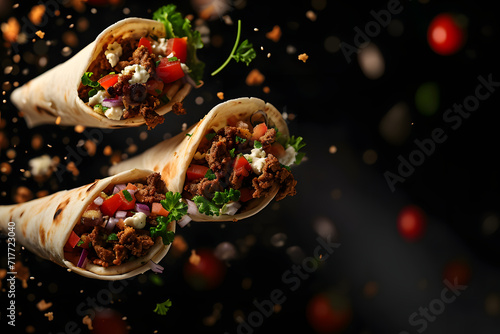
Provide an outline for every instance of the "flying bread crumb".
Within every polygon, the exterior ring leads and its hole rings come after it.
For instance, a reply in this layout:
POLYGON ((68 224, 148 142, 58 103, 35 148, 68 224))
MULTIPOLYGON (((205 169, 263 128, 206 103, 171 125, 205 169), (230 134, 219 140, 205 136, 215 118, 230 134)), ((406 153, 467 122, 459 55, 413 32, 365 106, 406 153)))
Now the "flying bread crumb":
POLYGON ((255 69, 251 70, 253 71, 250 71, 246 78, 246 84, 249 86, 255 86, 259 85, 263 83, 265 79, 265 77, 259 70, 255 69))
POLYGON ((303 53, 299 55, 298 58, 300 60, 304 62, 305 63, 308 59, 309 56, 305 53, 303 53))
POLYGON ((198 255, 197 255, 195 250, 193 250, 192 249, 191 254, 189 258, 189 261, 192 265, 197 266, 198 266, 201 260, 201 257, 198 255))
POLYGON ((223 100, 224 98, 224 93, 223 92, 219 92, 218 91, 217 96, 220 100, 223 100))
POLYGON ((81 125, 77 125, 74 127, 74 131, 77 133, 83 133, 84 129, 85 131, 85 126, 81 125))
POLYGON ((42 21, 42 19, 45 13, 45 5, 41 4, 40 4, 33 7, 32 8, 28 15, 29 20, 35 25, 39 25, 42 21))
POLYGON ((266 37, 271 40, 275 42, 278 42, 280 39, 282 34, 281 29, 278 25, 275 25, 271 31, 267 33, 266 32, 266 37))
POLYGON ((59 115, 56 119, 55 124, 58 125, 61 123, 61 118, 59 115))
POLYGON ((310 10, 306 12, 306 16, 309 20, 314 21, 316 21, 317 17, 316 13, 315 13, 311 10, 310 10))
POLYGON ((270 87, 269 86, 265 86, 264 88, 263 86, 263 92, 267 94, 270 93, 270 87))
POLYGON ((93 330, 92 321, 92 319, 88 316, 90 315, 86 315, 82 320, 82 323, 86 325, 87 325, 87 326, 89 330, 93 330))
POLYGON ((111 147, 112 146, 107 145, 103 150, 103 154, 106 156, 108 156, 112 155, 113 151, 111 147))
POLYGON ((41 39, 43 39, 45 35, 45 33, 40 30, 38 30, 35 34, 41 39))
POLYGON ((43 315, 48 318, 49 321, 52 321, 54 319, 53 312, 48 312, 43 315))
POLYGON ((8 21, 1 24, 1 29, 3 36, 4 40, 10 43, 13 43, 17 41, 20 31, 21 27, 18 21, 15 17, 11 17, 7 20, 8 21))
POLYGON ((52 302, 47 303, 44 299, 42 299, 36 304, 37 308, 41 311, 44 311, 51 307, 53 305, 52 302))

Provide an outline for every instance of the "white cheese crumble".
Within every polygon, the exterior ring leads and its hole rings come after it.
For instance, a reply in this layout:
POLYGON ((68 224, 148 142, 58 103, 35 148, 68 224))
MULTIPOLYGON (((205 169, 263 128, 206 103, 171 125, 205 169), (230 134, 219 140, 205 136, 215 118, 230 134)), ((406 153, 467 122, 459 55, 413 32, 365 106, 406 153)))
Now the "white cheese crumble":
POLYGON ((252 168, 253 172, 257 174, 261 174, 266 158, 266 152, 260 148, 255 148, 251 150, 251 154, 245 154, 244 156, 249 162, 252 168))
POLYGON ((46 175, 50 171, 52 164, 52 160, 49 155, 42 155, 42 156, 35 158, 34 158, 29 161, 29 165, 31 168, 31 174, 36 177, 38 176, 42 176, 46 175))
POLYGON ((122 54, 122 48, 120 44, 116 42, 113 43, 108 45, 106 52, 105 50, 105 55, 111 66, 114 67, 116 66, 122 54))
POLYGON ((119 106, 117 107, 112 107, 108 109, 104 112, 106 117, 109 119, 116 120, 120 120, 123 115, 124 111, 123 107, 119 106))
POLYGON ((109 98, 110 97, 106 90, 99 90, 96 94, 89 98, 89 106, 94 106, 94 105, 102 103, 105 98, 109 98))
POLYGON ((129 217, 124 220, 124 224, 128 226, 130 226, 136 229, 141 229, 145 227, 146 223, 146 219, 147 217, 145 213, 141 212, 137 212, 131 217, 129 217))
POLYGON ((150 75, 144 67, 138 64, 133 64, 135 65, 130 65, 126 67, 122 70, 121 75, 129 75, 127 74, 133 73, 132 77, 129 81, 130 84, 142 83, 146 83, 148 80, 150 75))
POLYGON ((167 47, 167 43, 168 39, 164 38, 159 38, 158 41, 152 41, 151 43, 152 51, 157 55, 161 55, 165 56, 167 47))
POLYGON ((292 165, 295 161, 296 159, 297 153, 294 148, 295 147, 290 146, 285 150, 285 154, 280 158, 277 160, 282 164, 288 166, 292 165))

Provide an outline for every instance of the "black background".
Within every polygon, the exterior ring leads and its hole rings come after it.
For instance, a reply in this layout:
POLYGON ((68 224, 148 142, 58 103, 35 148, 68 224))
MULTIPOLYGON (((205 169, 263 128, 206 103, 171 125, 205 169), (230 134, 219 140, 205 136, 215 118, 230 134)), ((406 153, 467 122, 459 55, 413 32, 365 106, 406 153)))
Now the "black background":
MULTIPOLYGON (((39 184, 19 170, 29 170, 28 160, 43 154, 62 158, 86 136, 72 128, 49 125, 28 129, 8 99, 11 89, 6 90, 1 106, 2 132, 10 141, 0 152, 1 163, 9 161, 13 172, 1 177, 1 204, 12 204, 16 187, 23 185, 34 191, 71 189, 105 176, 111 158, 102 153, 106 144, 123 153, 132 142, 139 153, 168 136, 180 132, 182 123, 193 124, 220 101, 215 94, 224 91, 224 100, 246 96, 260 97, 296 118, 289 121, 290 132, 306 139, 307 160, 294 169, 298 195, 268 206, 261 214, 235 224, 194 224, 176 231, 186 239, 189 249, 214 248, 223 241, 232 243, 239 256, 229 262, 223 285, 208 291, 196 291, 186 282, 182 270, 190 251, 176 257, 170 252, 161 263, 166 271, 154 279, 150 272, 130 280, 123 291, 113 295, 113 302, 97 303, 117 311, 133 333, 181 332, 238 333, 237 313, 245 318, 256 310, 253 301, 267 299, 274 289, 282 290, 286 299, 279 311, 266 318, 254 333, 298 331, 315 332, 306 318, 307 303, 318 293, 326 293, 335 306, 352 312, 344 333, 416 333, 420 327, 409 324, 409 316, 441 296, 445 267, 457 259, 468 277, 466 290, 430 323, 425 333, 496 333, 500 327, 500 242, 499 232, 484 233, 485 219, 499 219, 500 179, 498 152, 498 92, 492 93, 456 131, 441 118, 445 111, 474 93, 480 75, 498 82, 498 16, 489 1, 401 1, 402 12, 392 17, 405 28, 399 37, 384 29, 370 40, 379 47, 385 62, 385 73, 375 81, 365 77, 354 54, 349 63, 341 50, 333 52, 325 47, 325 41, 332 35, 353 46, 356 28, 374 20, 369 11, 385 9, 388 2, 310 1, 258 1, 236 2, 228 14, 233 22, 242 19, 244 37, 254 44, 258 56, 248 67, 234 62, 213 78, 209 74, 225 60, 233 45, 236 27, 219 18, 207 22, 213 40, 222 37, 223 43, 217 47, 209 43, 198 54, 206 63, 205 86, 191 92, 184 102, 187 116, 167 115, 165 123, 146 133, 146 127, 118 130, 105 134, 95 156, 82 159, 77 178, 66 172, 60 184, 55 176, 39 184), (294 266, 291 250, 300 249, 305 257, 311 257, 318 244, 315 224, 322 219, 335 231, 333 240, 341 246, 294 290, 281 276, 294 266), (430 49, 426 35, 431 18, 442 12, 459 13, 467 18, 467 39, 463 48, 451 56, 440 56, 430 49), (430 138, 434 128, 445 128, 448 137, 393 193, 383 177, 386 171, 397 172, 399 154, 407 158, 415 149, 414 139, 430 138), (381 135, 378 125, 388 110, 401 101, 408 106, 411 125, 410 135, 399 145, 389 144, 381 135), (411 203, 423 208, 428 222, 424 237, 411 244, 398 234, 396 222, 399 211, 411 203), (422 83, 432 81, 439 86, 439 110, 432 116, 421 115, 415 105, 415 92, 422 83), (261 86, 246 86, 246 74, 255 67, 267 78, 261 86), (171 298, 173 305, 165 317, 154 313, 155 304, 171 298), (277 43, 264 35, 278 24, 283 34, 277 43), (214 307, 221 307, 220 318, 210 327, 203 320, 212 314, 214 307), (31 137, 36 134, 44 136, 44 147, 36 151, 31 146, 31 137), (378 156, 374 165, 363 162, 363 152, 374 150, 378 156), (277 248, 270 240, 278 232, 287 236, 284 245, 277 248), (8 148, 14 148, 17 154, 13 162, 5 155, 8 148), (306 64, 296 58, 301 52, 310 55, 306 64), (308 9, 317 14, 316 21, 305 16, 308 9), (242 288, 242 281, 251 279, 250 288, 242 288), (335 154, 329 153, 332 145, 338 149, 335 154)), ((75 321, 83 334, 89 331, 81 322, 83 310, 89 310, 87 298, 97 298, 109 282, 90 280, 71 273, 48 261, 39 259, 25 249, 17 256, 29 267, 32 278, 26 290, 17 285, 17 332, 24 333, 27 326, 33 326, 37 333, 61 333, 69 321, 75 321), (54 320, 50 322, 34 305, 42 298, 53 303, 54 320)), ((73 29, 79 39, 72 55, 96 38, 97 34, 110 24, 128 16, 151 18, 151 11, 166 3, 158 1, 122 1, 119 5, 89 6, 82 12, 60 5, 60 15, 41 28, 52 45, 38 53, 32 41, 19 47, 23 59, 14 65, 12 49, 6 43, 2 49, 2 68, 13 64, 15 69, 1 80, 22 84, 64 60, 62 33, 73 29), (25 52, 48 58, 45 68, 25 61, 25 52), (90 26, 83 32, 69 26, 85 16, 90 26)), ((32 7, 24 2, 14 10, 10 1, 2 1, 2 23, 12 15, 21 21, 32 7)), ((190 2, 175 2, 184 14, 197 14, 190 2)), ((1 327, 7 324, 4 311, 8 296, 2 291, 1 327)), ((6 247, 2 238, 1 269, 6 267, 6 247)))

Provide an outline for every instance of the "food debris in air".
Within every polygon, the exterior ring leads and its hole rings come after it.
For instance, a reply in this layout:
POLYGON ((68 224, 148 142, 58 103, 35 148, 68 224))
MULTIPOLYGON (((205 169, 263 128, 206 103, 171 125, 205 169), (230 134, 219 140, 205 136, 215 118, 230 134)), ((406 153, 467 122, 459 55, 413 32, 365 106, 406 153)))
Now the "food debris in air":
POLYGON ((54 319, 53 312, 48 312, 43 315, 48 318, 49 321, 52 321, 54 319))
POLYGON ((41 299, 36 305, 39 310, 43 312, 44 311, 51 307, 54 304, 51 302, 47 303, 44 299, 41 299))
POLYGON ((198 255, 197 255, 195 250, 193 250, 192 249, 191 254, 189 258, 189 261, 192 265, 197 266, 198 266, 201 260, 201 257, 198 255))
POLYGON ((278 25, 275 25, 271 31, 267 33, 266 32, 266 37, 271 40, 275 42, 278 42, 280 39, 282 34, 281 29, 278 25))
POLYGON ((74 127, 74 131, 78 133, 83 133, 84 129, 85 131, 85 126, 81 125, 77 125, 74 127))
POLYGON ((93 141, 89 139, 88 138, 85 142, 84 146, 86 150, 89 155, 90 156, 94 156, 96 152, 96 143, 93 141))
POLYGON ((16 272, 16 273, 15 277, 22 281, 22 287, 26 289, 28 287, 27 283, 27 279, 28 281, 30 275, 29 268, 23 265, 21 261, 16 261, 15 265, 14 266, 14 272, 16 272))
POLYGON ((224 98, 224 93, 223 92, 219 92, 218 91, 217 96, 220 100, 223 100, 224 98))
POLYGON ((45 35, 45 33, 40 30, 38 30, 35 34, 41 39, 43 39, 45 35))
POLYGON ((103 150, 103 154, 106 156, 108 156, 112 155, 113 151, 111 147, 112 146, 107 145, 103 150))
POLYGON ((255 86, 259 85, 263 83, 265 79, 265 76, 257 69, 252 69, 254 70, 250 71, 246 78, 246 84, 249 86, 255 86))
POLYGON ((20 29, 21 28, 19 23, 16 18, 12 17, 11 17, 7 20, 8 21, 1 24, 1 29, 3 36, 4 40, 10 43, 13 43, 17 41, 19 35, 20 29))
POLYGON ((23 203, 28 201, 32 199, 33 198, 33 194, 31 190, 28 188, 24 186, 21 186, 16 189, 16 192, 14 196, 14 202, 17 203, 23 203))
POLYGON ((58 116, 56 119, 55 124, 58 125, 61 123, 61 116, 58 116))
POLYGON ((87 326, 89 330, 93 330, 92 321, 92 319, 88 316, 90 315, 86 315, 82 320, 82 323, 87 326))
POLYGON ((305 63, 308 59, 309 56, 305 53, 303 53, 299 55, 298 58, 300 60, 304 62, 305 63))
POLYGON ((79 171, 76 165, 73 161, 71 161, 67 164, 66 169, 69 171, 74 175, 72 176, 77 176, 79 175, 79 171))
POLYGON ((171 252, 174 256, 174 257, 178 257, 179 256, 188 250, 188 246, 185 240, 181 235, 177 235, 172 243, 172 247, 171 252))
POLYGON ((306 12, 306 16, 309 20, 313 21, 316 21, 317 17, 316 13, 311 10, 309 10, 306 12))
POLYGON ((265 86, 264 88, 263 86, 263 92, 267 94, 271 93, 270 92, 270 87, 269 86, 265 86))
POLYGON ((12 168, 9 163, 6 162, 2 162, 0 165, 0 172, 7 175, 11 173, 12 169, 12 168))
POLYGON ((39 25, 42 21, 42 19, 45 13, 45 5, 41 4, 35 6, 34 5, 28 15, 29 20, 35 25, 39 25))

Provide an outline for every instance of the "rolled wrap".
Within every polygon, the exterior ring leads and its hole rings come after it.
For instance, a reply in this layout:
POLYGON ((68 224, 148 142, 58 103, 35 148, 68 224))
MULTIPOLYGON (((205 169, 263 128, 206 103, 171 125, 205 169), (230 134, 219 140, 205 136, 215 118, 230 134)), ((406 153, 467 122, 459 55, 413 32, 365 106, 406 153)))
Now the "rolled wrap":
MULTIPOLYGON (((142 115, 122 120, 112 120, 97 113, 80 99, 78 95, 78 89, 81 82, 81 78, 98 55, 106 50, 108 44, 112 43, 120 37, 124 38, 133 37, 138 39, 149 34, 154 34, 161 38, 166 36, 164 24, 153 20, 137 18, 127 18, 112 25, 99 34, 95 40, 67 61, 38 76, 22 86, 14 90, 11 95, 11 100, 18 109, 23 113, 29 128, 44 124, 54 124, 57 118, 61 116, 59 125, 68 125, 72 126, 79 125, 103 128, 118 128, 139 126, 146 123, 142 115)), ((167 92, 167 97, 171 100, 166 104, 155 110, 159 115, 163 115, 171 111, 173 104, 177 102, 182 102, 189 93, 192 86, 177 80, 167 92)))
MULTIPOLYGON (((182 193, 188 168, 202 140, 211 128, 217 130, 227 125, 227 120, 232 116, 236 116, 240 120, 247 120, 255 112, 260 110, 266 113, 269 121, 275 126, 284 138, 289 138, 289 132, 288 127, 280 112, 272 105, 257 98, 240 98, 226 101, 214 107, 205 117, 185 131, 156 145, 139 155, 112 166, 109 170, 110 174, 115 174, 131 168, 144 168, 159 172, 168 189, 172 191, 182 193)), ((269 195, 258 199, 253 199, 243 211, 233 215, 208 216, 203 214, 189 215, 195 221, 228 221, 244 219, 261 211, 275 196, 279 190, 277 186, 269 195)))
MULTIPOLYGON (((139 182, 145 182, 147 177, 153 171, 137 169, 132 169, 78 188, 58 192, 49 196, 16 205, 0 206, 0 232, 5 234, 9 232, 9 222, 15 222, 16 241, 23 245, 29 250, 42 258, 50 260, 79 274, 86 277, 104 280, 116 280, 128 278, 142 273, 150 269, 148 264, 149 260, 159 262, 168 252, 170 245, 165 245, 159 237, 145 256, 117 266, 104 267, 88 263, 85 269, 77 267, 72 263, 64 258, 64 247, 74 227, 89 204, 107 187, 111 184, 117 184, 139 182)), ((170 223, 167 228, 175 233, 175 223, 170 223)))

